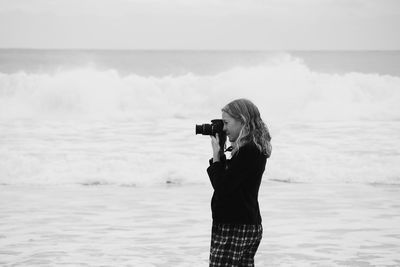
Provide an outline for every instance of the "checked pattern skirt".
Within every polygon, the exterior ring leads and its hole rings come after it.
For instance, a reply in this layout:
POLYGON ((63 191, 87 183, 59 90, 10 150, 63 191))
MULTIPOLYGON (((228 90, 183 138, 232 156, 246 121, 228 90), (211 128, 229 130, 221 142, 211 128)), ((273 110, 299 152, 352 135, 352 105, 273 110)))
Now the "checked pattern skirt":
POLYGON ((250 267, 254 266, 254 257, 262 238, 262 234, 263 230, 261 225, 234 225, 213 223, 212 230, 210 254, 209 266, 212 267, 218 266, 241 267, 243 266, 250 267))

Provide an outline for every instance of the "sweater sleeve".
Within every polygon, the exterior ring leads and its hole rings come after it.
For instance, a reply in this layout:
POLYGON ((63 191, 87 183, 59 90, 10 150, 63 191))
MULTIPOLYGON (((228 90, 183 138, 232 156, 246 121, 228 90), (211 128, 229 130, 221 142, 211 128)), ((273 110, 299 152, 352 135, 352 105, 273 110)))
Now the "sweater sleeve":
POLYGON ((229 165, 223 162, 215 162, 210 165, 207 170, 211 183, 215 191, 220 194, 229 194, 237 189, 245 179, 251 175, 251 170, 255 160, 256 156, 256 150, 246 147, 244 147, 239 150, 238 154, 233 157, 229 165))

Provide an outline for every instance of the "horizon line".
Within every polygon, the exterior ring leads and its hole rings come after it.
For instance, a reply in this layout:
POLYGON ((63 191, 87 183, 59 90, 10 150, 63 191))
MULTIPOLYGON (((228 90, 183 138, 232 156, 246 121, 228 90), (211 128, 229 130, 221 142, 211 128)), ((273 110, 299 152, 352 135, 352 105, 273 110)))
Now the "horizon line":
POLYGON ((182 49, 174 48, 168 49, 150 48, 39 48, 17 47, 0 47, 0 50, 21 50, 52 51, 131 51, 154 52, 285 52, 289 51, 294 52, 393 52, 400 51, 400 47, 399 49, 219 49, 182 49))

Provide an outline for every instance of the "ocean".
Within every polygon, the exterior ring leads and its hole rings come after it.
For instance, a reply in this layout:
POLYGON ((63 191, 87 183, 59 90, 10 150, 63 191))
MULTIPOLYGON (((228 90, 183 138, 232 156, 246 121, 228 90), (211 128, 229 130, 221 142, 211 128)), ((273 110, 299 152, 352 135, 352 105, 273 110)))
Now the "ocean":
POLYGON ((65 185, 70 184, 93 185, 148 186, 163 184, 207 184, 208 180, 205 170, 211 155, 210 138, 194 134, 195 124, 207 123, 221 116, 221 108, 235 98, 248 98, 257 105, 271 132, 273 149, 264 177, 265 182, 269 180, 296 183, 341 183, 400 184, 400 80, 400 51, 289 51, 285 52, 261 51, 164 51, 94 50, 40 50, 0 49, 0 185, 65 185))
POLYGON ((400 230, 400 163, 400 51, 384 52, 330 52, 162 51, 23 50, 3 49, 0 53, 0 266, 118 266, 179 267, 208 266, 212 220, 210 206, 212 190, 206 171, 212 154, 209 136, 195 135, 195 126, 221 117, 221 108, 235 98, 248 98, 256 104, 271 132, 273 149, 264 174, 258 197, 264 230, 263 238, 255 258, 256 266, 327 266, 331 267, 358 266, 399 266, 400 230))

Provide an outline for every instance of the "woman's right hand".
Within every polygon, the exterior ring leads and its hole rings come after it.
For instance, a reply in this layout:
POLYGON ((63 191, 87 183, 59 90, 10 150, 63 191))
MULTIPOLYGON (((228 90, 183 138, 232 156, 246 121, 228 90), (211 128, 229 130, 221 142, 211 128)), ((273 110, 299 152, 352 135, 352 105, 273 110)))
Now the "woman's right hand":
POLYGON ((211 135, 211 143, 213 151, 213 162, 221 161, 220 160, 220 152, 221 150, 219 142, 219 137, 218 132, 215 137, 211 135))

